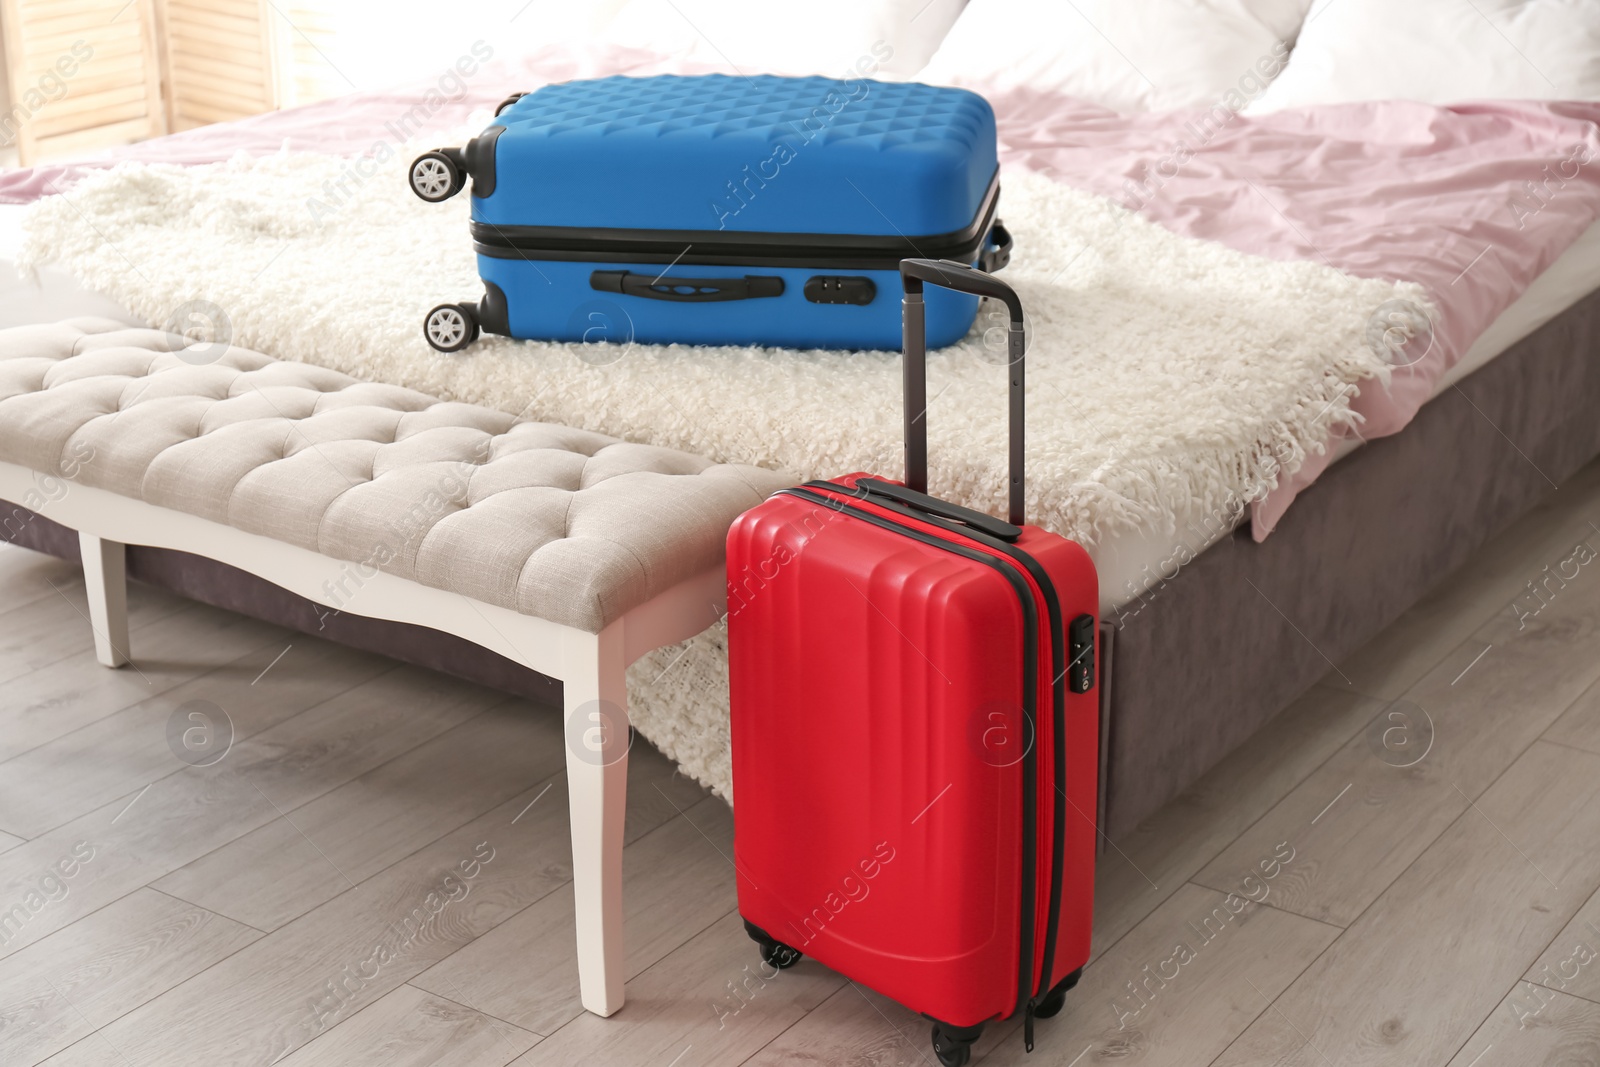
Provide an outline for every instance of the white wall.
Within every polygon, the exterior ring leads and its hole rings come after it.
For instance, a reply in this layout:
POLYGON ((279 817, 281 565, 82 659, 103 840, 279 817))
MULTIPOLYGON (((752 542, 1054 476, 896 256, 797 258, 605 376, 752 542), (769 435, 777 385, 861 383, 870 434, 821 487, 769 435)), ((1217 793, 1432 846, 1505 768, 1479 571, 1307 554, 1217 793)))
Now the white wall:
POLYGON ((321 0, 321 9, 334 36, 326 56, 351 83, 364 90, 418 77, 424 72, 449 66, 478 40, 488 42, 498 56, 509 56, 545 45, 594 36, 610 21, 626 0, 409 0, 321 0))

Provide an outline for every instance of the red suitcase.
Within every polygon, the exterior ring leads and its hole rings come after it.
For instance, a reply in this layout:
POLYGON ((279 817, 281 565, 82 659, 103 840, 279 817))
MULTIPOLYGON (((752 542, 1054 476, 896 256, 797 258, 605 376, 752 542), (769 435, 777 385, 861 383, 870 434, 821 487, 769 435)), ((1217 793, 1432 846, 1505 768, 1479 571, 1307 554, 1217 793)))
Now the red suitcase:
POLYGON ((985 1023, 1022 1013, 1030 1051, 1034 1018, 1058 1013, 1089 955, 1098 770, 1097 581, 1093 563, 1080 545, 1022 522, 1024 332, 1021 304, 1009 286, 989 275, 933 259, 903 261, 906 482, 902 485, 860 474, 783 490, 736 520, 728 536, 729 636, 737 884, 740 913, 769 966, 786 967, 805 955, 933 1019, 933 1043, 942 1065, 964 1064, 985 1023), (926 496, 924 282, 998 298, 1010 309, 1010 523, 926 496))

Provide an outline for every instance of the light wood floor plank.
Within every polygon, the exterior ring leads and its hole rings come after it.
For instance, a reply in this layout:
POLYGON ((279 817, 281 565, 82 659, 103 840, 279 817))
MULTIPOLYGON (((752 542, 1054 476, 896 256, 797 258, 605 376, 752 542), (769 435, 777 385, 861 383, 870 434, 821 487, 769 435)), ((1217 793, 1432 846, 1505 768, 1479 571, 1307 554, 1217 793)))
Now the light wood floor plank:
POLYGON ((539 1036, 409 985, 403 985, 279 1062, 282 1067, 501 1067, 536 1044, 539 1036))
POLYGON ((596 1063, 614 1067, 663 1067, 674 1062, 702 1067, 732 1067, 745 1061, 839 989, 845 980, 811 960, 803 960, 768 980, 757 974, 759 960, 737 914, 729 914, 632 980, 628 987, 628 1002, 621 1012, 606 1020, 585 1012, 514 1062, 514 1067, 543 1067, 550 1064, 596 1063))
POLYGON ((25 837, 37 836, 154 780, 186 769, 172 749, 168 734, 171 719, 192 701, 202 701, 201 713, 216 719, 209 705, 225 712, 238 744, 338 694, 395 669, 392 662, 340 648, 327 642, 301 641, 276 668, 254 685, 250 684, 284 647, 275 642, 255 649, 153 697, 141 701, 25 753, 0 766, 0 826, 25 837), (94 774, 83 774, 84 767, 94 767, 94 774))
MULTIPOLYGON (((94 639, 85 592, 81 580, 17 609, 0 615, 0 683, 7 682, 93 647, 94 639)), ((173 594, 130 581, 128 588, 128 615, 130 631, 186 608, 189 602, 173 594)))
MULTIPOLYGON (((858 983, 846 982, 837 992, 745 1062, 745 1067, 776 1067, 794 1064, 867 1065, 874 1067, 928 1067, 937 1063, 931 1050, 931 1023, 920 1015, 858 983)), ((1010 1024, 990 1025, 973 1048, 974 1060, 980 1062, 1008 1036, 1010 1024)))
MULTIPOLYGON (((1539 984, 1547 988, 1580 997, 1600 1004, 1600 892, 1591 897, 1522 976, 1527 982, 1539 984)), ((1518 1003, 1533 1004, 1530 998, 1518 1003)))
POLYGON ((149 889, 140 889, 0 962, 0 1045, 6 1064, 31 1064, 48 1057, 263 935, 258 932, 149 889))
MULTIPOLYGON (((1210 772, 1140 826, 1135 833, 1118 840, 1097 858, 1093 951, 1098 956, 1212 860, 1373 719, 1382 704, 1355 694, 1314 687, 1210 772)), ((1251 857, 1252 865, 1265 857, 1251 857)))
POLYGON ((23 843, 25 839, 8 834, 0 833, 0 854, 14 847, 23 843))
POLYGON ((56 589, 65 588, 75 582, 81 585, 83 573, 79 564, 17 546, 0 539, 0 604, 5 612, 20 609, 46 597, 56 595, 56 589))
POLYGON ((1287 987, 1340 933, 1334 927, 1189 883, 1103 957, 1091 963, 1058 1018, 1036 1022, 1036 1049, 1027 1054, 1019 1025, 1011 1024, 1001 1045, 981 1061, 986 1065, 1064 1066, 1075 1063, 1116 1062, 1152 1067, 1181 1067, 1208 1062, 1249 1026, 1266 1002, 1287 987))
POLYGON ((31 911, 9 941, 0 936, 0 956, 13 952, 205 854, 415 747, 484 709, 494 695, 409 668, 400 668, 346 691, 239 744, 219 764, 204 768, 186 766, 0 856, 0 916, 26 897, 41 875, 77 849, 91 853, 72 879, 68 896, 31 911))
MULTIPOLYGON (((639 974, 737 907, 730 857, 732 853, 732 813, 724 801, 709 796, 625 850, 624 863, 628 977, 639 974)), ((548 1034, 580 1015, 572 895, 553 893, 416 978, 411 983, 541 1034, 548 1034)), ((759 963, 753 943, 748 963, 759 963)))
POLYGON ((1530 1067, 1535 1064, 1550 1067, 1583 1067, 1600 1063, 1600 1005, 1558 993, 1550 994, 1539 1015, 1524 1025, 1518 1010, 1518 998, 1530 998, 1536 991, 1523 986, 1509 994, 1454 1058, 1449 1061, 1448 1067, 1530 1067))
POLYGON ((262 930, 275 929, 350 888, 346 878, 359 882, 560 771, 564 765, 564 737, 558 712, 510 699, 294 811, 291 822, 276 819, 155 882, 155 887, 262 930))
POLYGON ((1595 536, 1588 520, 1600 510, 1600 461, 1585 467, 1510 528, 1479 550, 1467 563, 1423 597, 1388 628, 1329 672, 1322 682, 1333 688, 1350 688, 1372 696, 1396 699, 1496 613, 1504 612, 1545 564, 1564 560, 1578 540, 1595 536))
MULTIPOLYGON (((569 892, 571 872, 565 773, 535 787, 248 946, 242 951, 105 1028, 104 1033, 139 1067, 212 1067, 217 1064, 266 1065, 303 1046, 552 891, 569 892)), ((650 790, 647 782, 634 782, 630 759, 630 797, 650 790)), ((535 975, 542 961, 527 960, 528 974, 535 975)), ((638 768, 648 773, 652 761, 640 758, 638 768)), ((631 832, 649 832, 635 820, 631 832)))
POLYGON ((1592 752, 1600 753, 1600 683, 1581 695, 1573 704, 1543 735, 1547 740, 1592 752))
POLYGON ((39 1067, 130 1067, 131 1062, 108 1043, 102 1033, 95 1032, 39 1064, 39 1067))
MULTIPOLYGON (((270 645, 276 654, 292 639, 286 631, 234 614, 195 604, 134 631, 136 668, 106 669, 98 664, 92 647, 5 683, 6 700, 0 707, 0 761, 8 760, 139 702, 161 694, 251 652, 270 645)), ((16 768, 0 769, 1 781, 16 768)))
MULTIPOLYGON (((1384 712, 1196 877, 1197 882, 1224 889, 1279 842, 1289 841, 1303 857, 1280 888, 1276 905, 1325 921, 1347 926, 1524 750, 1542 734, 1600 675, 1600 572, 1592 583, 1574 586, 1523 628, 1508 613, 1500 613, 1409 690, 1401 708, 1420 724, 1424 711, 1433 723, 1433 741, 1426 753, 1383 747, 1390 711, 1384 712), (1414 767, 1393 766, 1416 760, 1414 767)), ((1415 749, 1426 736, 1420 729, 1413 734, 1415 749)))
POLYGON ((1325 952, 1216 1063, 1216 1067, 1310 1067, 1331 1062, 1344 1066, 1444 1063, 1457 1053, 1501 1001, 1514 978, 1552 940, 1600 882, 1600 757, 1541 742, 1534 745, 1325 952))
MULTIPOLYGON (((1596 893, 1579 911, 1524 976, 1527 981, 1600 1003, 1600 893, 1596 893)), ((1586 692, 1544 735, 1547 740, 1586 751, 1600 754, 1600 684, 1586 692)), ((1525 998, 1517 1002, 1525 1006, 1531 1002, 1525 998)))

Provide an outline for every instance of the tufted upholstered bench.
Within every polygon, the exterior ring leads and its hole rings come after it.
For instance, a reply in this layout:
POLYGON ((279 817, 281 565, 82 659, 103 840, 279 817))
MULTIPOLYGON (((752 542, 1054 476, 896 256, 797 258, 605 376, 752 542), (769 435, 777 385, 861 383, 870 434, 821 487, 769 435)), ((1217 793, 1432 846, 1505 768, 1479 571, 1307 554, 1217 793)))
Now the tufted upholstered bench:
POLYGON ((333 611, 422 625, 460 636, 563 683, 581 993, 585 1008, 609 1016, 623 1001, 621 862, 628 740, 625 667, 654 648, 685 639, 718 620, 724 600, 723 541, 732 518, 787 481, 764 468, 713 464, 695 456, 435 398, 234 347, 190 344, 167 334, 98 318, 0 330, 0 497, 79 532, 98 659, 113 668, 129 661, 123 547, 133 543, 190 552, 248 571, 333 611))

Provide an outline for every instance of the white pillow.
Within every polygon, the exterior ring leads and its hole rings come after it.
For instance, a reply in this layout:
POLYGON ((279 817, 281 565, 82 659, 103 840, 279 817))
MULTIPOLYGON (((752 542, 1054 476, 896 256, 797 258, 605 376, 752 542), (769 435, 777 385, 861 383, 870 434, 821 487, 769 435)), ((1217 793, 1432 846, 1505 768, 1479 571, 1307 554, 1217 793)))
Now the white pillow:
POLYGON ((1594 0, 1316 0, 1286 70, 1247 112, 1253 114, 1303 105, 1385 99, 1405 99, 1434 103, 1496 98, 1600 100, 1600 4, 1594 0))
POLYGON ((665 53, 717 67, 729 73, 849 76, 880 74, 910 76, 924 66, 960 12, 966 0, 763 0, 758 5, 745 0, 630 0, 605 31, 606 41, 665 53))
POLYGON ((1023 87, 1081 97, 1124 113, 1223 104, 1236 110, 1261 93, 1281 68, 1310 0, 972 0, 920 77, 922 81, 1001 90, 1023 87))

